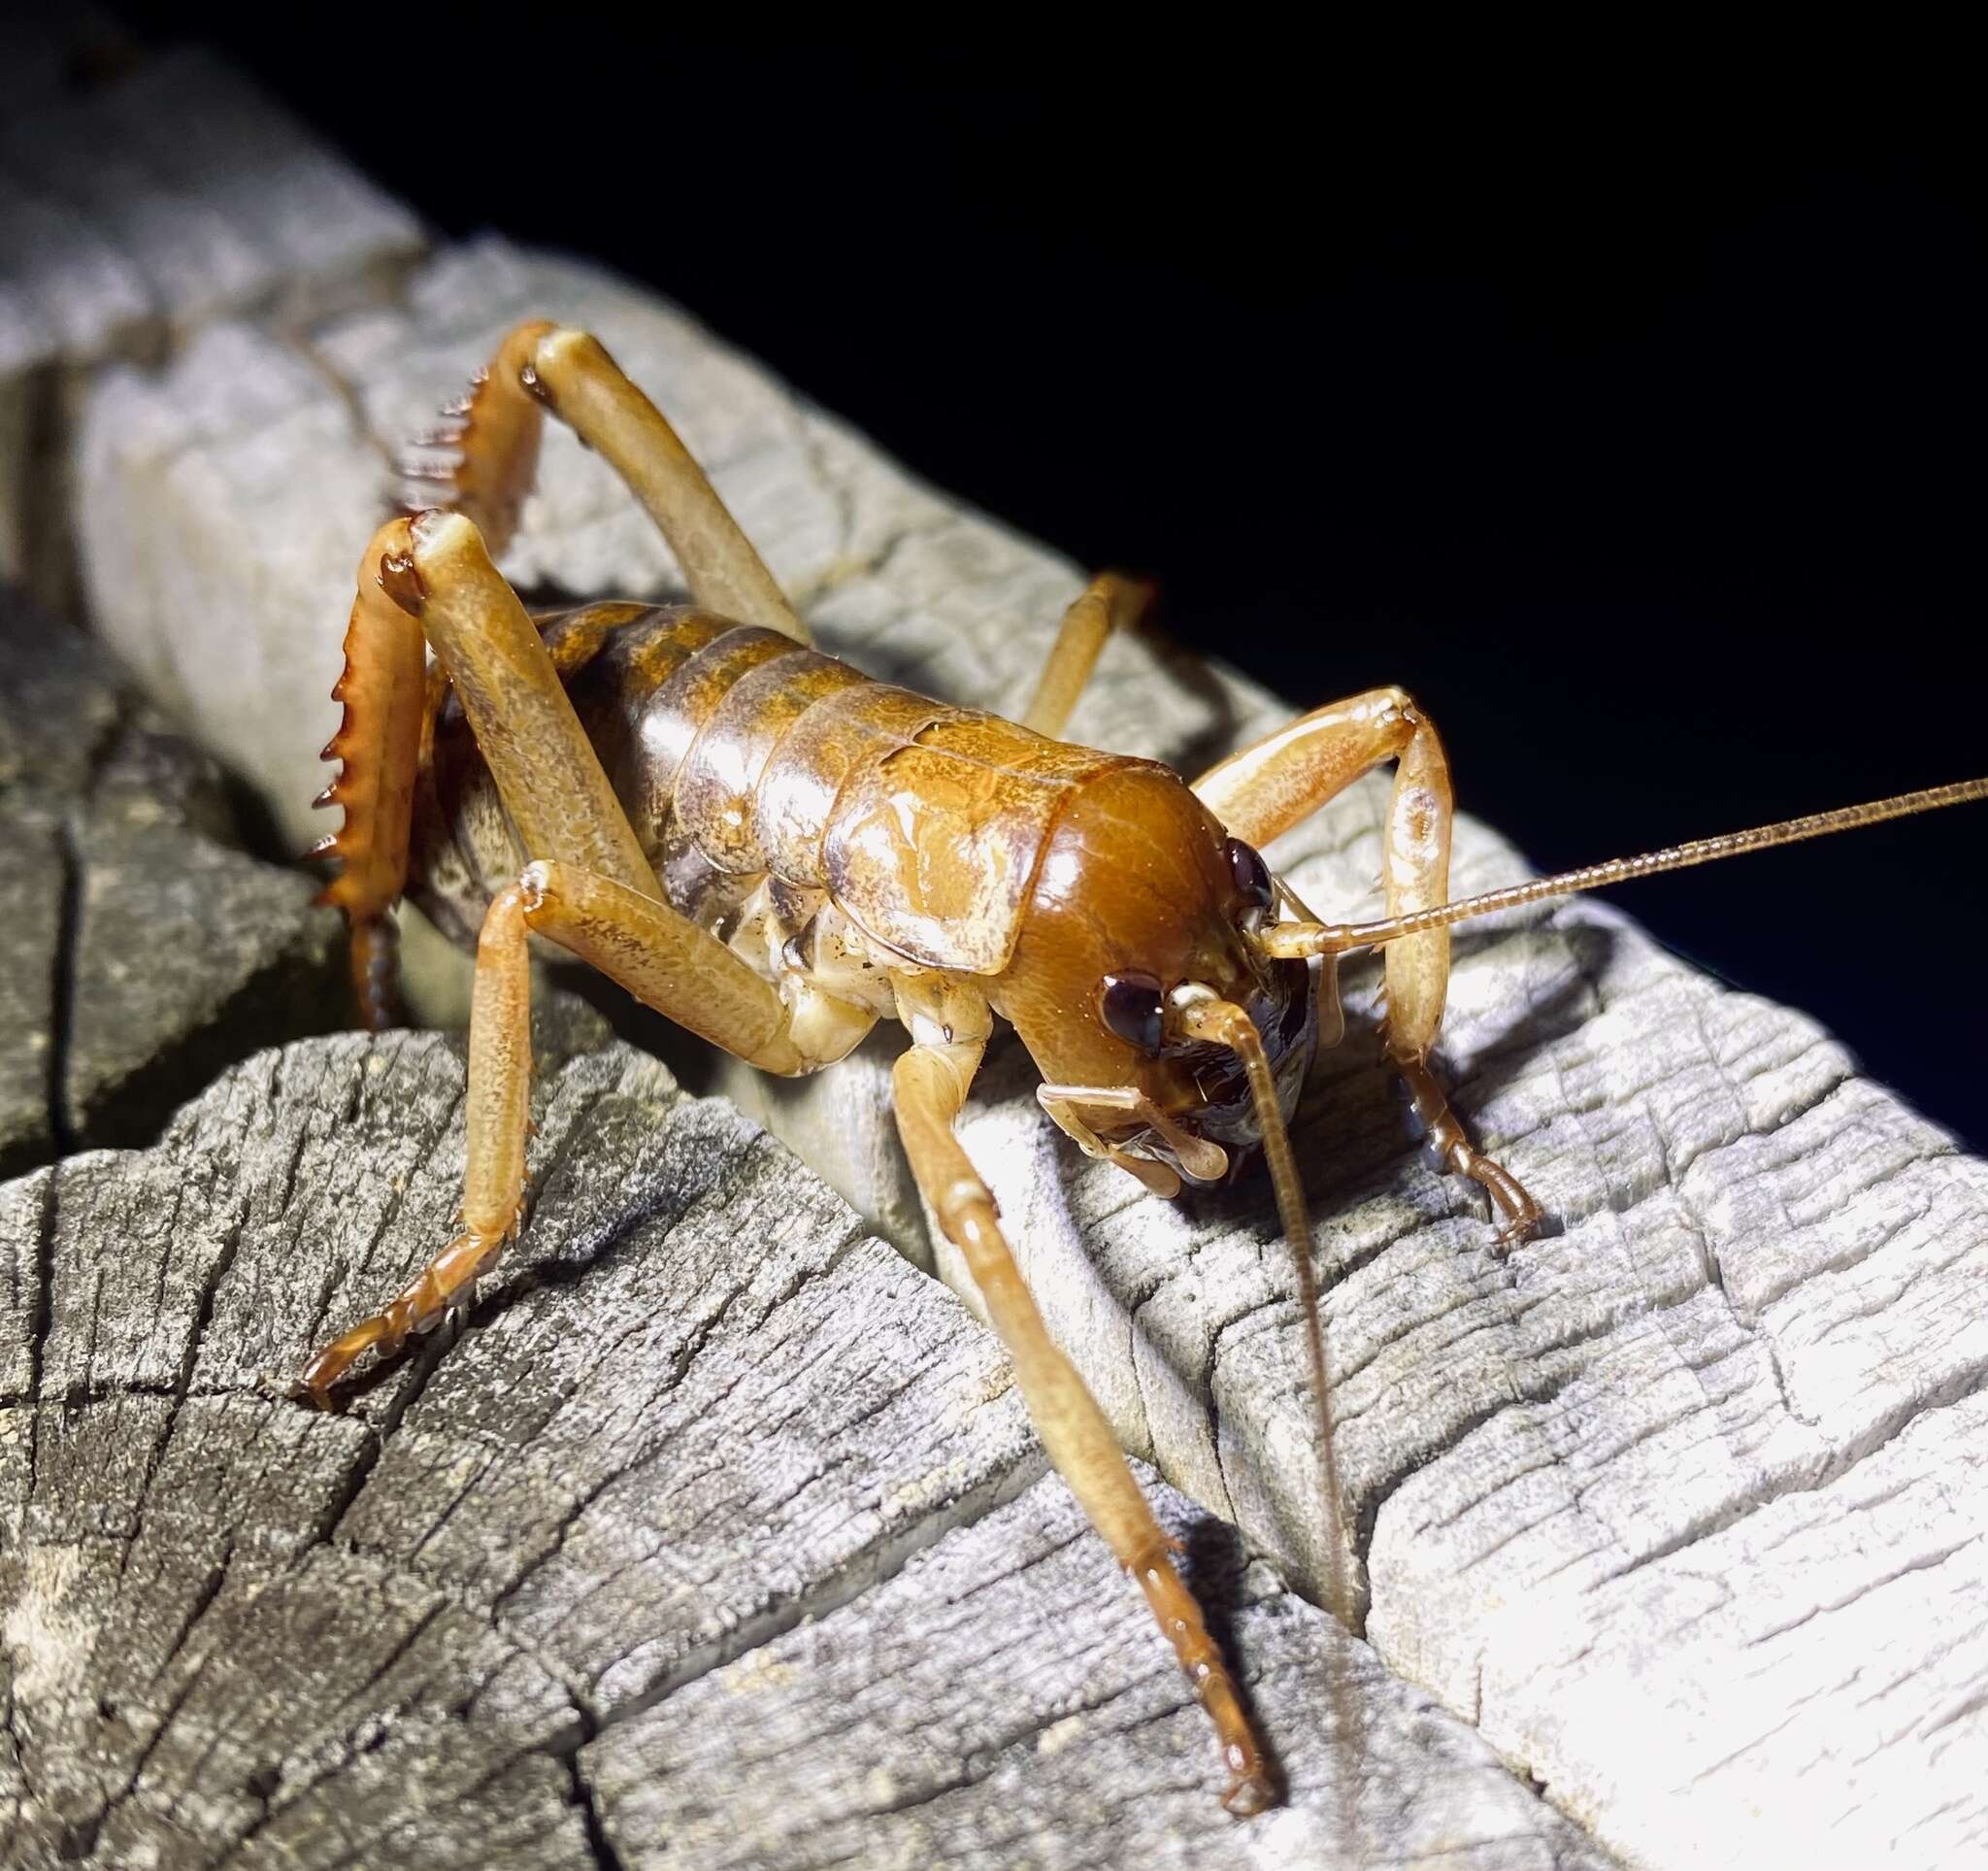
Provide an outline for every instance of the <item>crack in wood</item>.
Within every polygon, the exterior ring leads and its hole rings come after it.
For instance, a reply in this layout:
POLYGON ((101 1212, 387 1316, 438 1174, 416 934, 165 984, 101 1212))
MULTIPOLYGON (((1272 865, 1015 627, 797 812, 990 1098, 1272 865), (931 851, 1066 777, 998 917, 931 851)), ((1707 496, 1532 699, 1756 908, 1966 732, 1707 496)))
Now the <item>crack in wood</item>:
MULTIPOLYGON (((597 1804, 585 1772, 580 1750, 577 1749, 567 1762, 571 1783, 571 1799, 582 1818, 587 1847, 600 1871, 623 1871, 623 1862, 597 1804)), ((581 1747, 594 1738, 590 1732, 583 1737, 581 1747)))
MULTIPOLYGON (((57 1851, 63 1858, 80 1859, 92 1855, 100 1832, 120 1806, 135 1795, 146 1769, 200 1682, 207 1660, 203 1658, 170 1696, 154 1729, 139 1753, 120 1789, 114 1792, 95 1815, 71 1822, 57 1851)), ((189 1608, 152 1680, 161 1679, 190 1640, 193 1632, 219 1597, 234 1556, 235 1543, 230 1536, 216 1564, 212 1568, 189 1608)))
POLYGON ((55 846, 61 874, 50 1002, 47 1091, 50 1133, 56 1157, 72 1154, 79 1145, 69 1119, 70 1064, 73 1052, 76 1010, 76 981, 81 932, 84 866, 74 811, 61 814, 56 825, 55 846))

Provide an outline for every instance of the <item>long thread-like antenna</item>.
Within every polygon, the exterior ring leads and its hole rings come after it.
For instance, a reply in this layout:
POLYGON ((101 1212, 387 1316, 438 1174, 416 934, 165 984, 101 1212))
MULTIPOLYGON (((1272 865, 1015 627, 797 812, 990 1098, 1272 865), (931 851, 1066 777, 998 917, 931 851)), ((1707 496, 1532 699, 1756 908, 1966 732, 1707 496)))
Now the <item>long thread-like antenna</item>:
MULTIPOLYGON (((1313 1245, 1303 1186, 1283 1119, 1275 1080, 1259 1032, 1242 1008, 1201 988, 1176 1002, 1175 1013, 1180 1033, 1226 1047, 1238 1055, 1246 1075, 1294 1270, 1297 1294, 1306 1329, 1322 1488, 1326 1510, 1326 1608, 1347 1632, 1355 1631, 1355 1618, 1344 1533, 1344 1503, 1334 1442, 1330 1368, 1313 1260, 1313 1245)), ((1330 1690, 1338 1732, 1349 1757, 1357 1763, 1361 1755, 1358 1711, 1346 1658, 1342 1654, 1330 1666, 1330 1690)), ((1342 1804, 1344 1851, 1350 1863, 1358 1830, 1356 1806, 1349 1796, 1342 1804)))
POLYGON ((1265 928, 1257 939, 1264 952, 1281 957, 1306 957, 1377 946, 1500 911, 1907 816, 1988 798, 1988 778, 1948 785, 1687 843, 1636 856, 1620 858, 1398 916, 1354 923, 1286 922, 1265 928))

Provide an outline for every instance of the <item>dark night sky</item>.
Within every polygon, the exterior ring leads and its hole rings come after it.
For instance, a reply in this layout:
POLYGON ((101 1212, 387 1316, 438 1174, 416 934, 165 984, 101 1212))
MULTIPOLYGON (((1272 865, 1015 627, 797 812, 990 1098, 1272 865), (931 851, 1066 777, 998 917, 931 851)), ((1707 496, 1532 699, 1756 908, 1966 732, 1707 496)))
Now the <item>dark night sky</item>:
MULTIPOLYGON (((567 9, 495 28, 427 11, 356 17, 137 11, 159 37, 192 29, 232 52, 373 175, 450 234, 489 227, 597 257, 672 294, 927 476, 1075 555, 1157 575, 1171 633, 1218 652, 1304 705, 1387 680, 1412 688, 1445 733, 1462 800, 1551 867, 1988 770, 1978 685, 1984 278, 1976 120, 1954 49, 1859 46, 1748 57, 1732 45, 1397 46, 1176 42, 1098 58, 1073 48, 692 47, 567 9)), ((1676 948, 1734 981, 1812 1010, 1933 1114, 1988 1145, 1977 908, 1988 807, 1632 887, 1616 899, 1676 948)))

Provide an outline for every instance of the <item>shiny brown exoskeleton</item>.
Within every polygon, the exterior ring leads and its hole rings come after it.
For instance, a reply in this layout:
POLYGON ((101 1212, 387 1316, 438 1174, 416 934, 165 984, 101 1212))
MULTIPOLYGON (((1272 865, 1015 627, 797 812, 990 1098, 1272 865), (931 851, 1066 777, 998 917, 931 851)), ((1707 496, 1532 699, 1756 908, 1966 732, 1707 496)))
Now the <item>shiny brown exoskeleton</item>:
POLYGON ((462 1230, 410 1287, 315 1357, 301 1386, 318 1403, 366 1351, 388 1355, 466 1295, 521 1221, 529 1073, 527 934, 557 942, 678 1022, 766 1071, 804 1074, 843 1059, 881 1016, 903 1020, 913 1040, 892 1071, 898 1128, 922 1195, 966 1260, 1050 1456, 1120 1561, 1135 1575, 1215 1726, 1229 1775, 1224 1805, 1247 1815, 1276 1798, 1274 1778, 1226 1666, 1095 1401, 1048 1335, 1002 1235, 991 1196, 952 1131, 998 1016, 1011 1020, 1043 1075, 1042 1104, 1077 1142, 1163 1194, 1223 1176, 1259 1146, 1271 1167, 1304 1301, 1329 1502, 1338 1502, 1308 1223, 1285 1126, 1316 1046, 1341 1030, 1330 973, 1341 952, 1385 946, 1388 1046, 1437 1160, 1486 1187, 1513 1239, 1540 1219, 1521 1185, 1470 1145, 1427 1065, 1446 995, 1449 923, 1495 908, 1988 793, 1982 781, 1685 847, 1454 904, 1446 902, 1451 789, 1439 737, 1405 693, 1388 687, 1311 713, 1188 785, 1165 767, 1055 740, 1103 644, 1143 602, 1140 586, 1106 576, 1073 605, 1022 724, 912 694, 823 655, 665 419, 587 335, 535 323, 514 331, 433 446, 438 506, 383 525, 363 557, 339 689, 347 719, 326 753, 344 764, 323 801, 345 806, 346 825, 318 847, 342 864, 326 894, 349 914, 362 998, 375 1024, 390 1003, 389 911, 404 890, 476 954, 462 1230), (530 485, 547 407, 612 461, 664 530, 694 596, 693 606, 599 604, 535 622, 493 568, 530 485), (1345 926, 1316 922, 1271 875, 1256 850, 1386 760, 1398 767, 1383 847, 1386 919, 1345 926))

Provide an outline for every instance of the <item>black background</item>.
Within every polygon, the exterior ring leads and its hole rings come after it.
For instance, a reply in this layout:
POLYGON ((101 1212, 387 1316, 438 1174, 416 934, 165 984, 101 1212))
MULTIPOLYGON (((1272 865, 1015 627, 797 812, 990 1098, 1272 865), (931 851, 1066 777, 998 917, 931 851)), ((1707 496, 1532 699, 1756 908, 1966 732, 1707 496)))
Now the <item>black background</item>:
MULTIPOLYGON (((675 297, 928 477, 1075 556, 1156 575, 1171 634, 1219 653, 1304 706, 1387 680, 1412 688, 1445 734, 1461 799, 1549 868, 1988 770, 1975 664, 1981 611, 1984 279, 1974 105, 1956 47, 1786 44, 1744 53, 1726 40, 1452 42, 1394 45, 1195 34, 1099 50, 1023 32, 969 50, 795 43, 696 47, 569 8, 510 17, 352 10, 326 17, 136 9, 141 31, 215 42, 447 234, 489 228, 601 259, 675 297)), ((1631 887, 1617 898, 1673 947, 1736 983, 1811 1010, 1935 1117, 1988 1145, 1978 903, 1988 807, 1978 807, 1631 887)))

